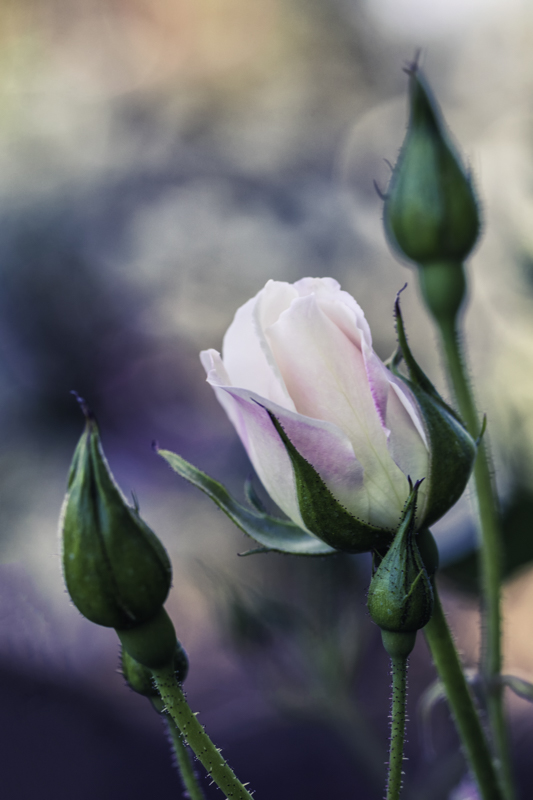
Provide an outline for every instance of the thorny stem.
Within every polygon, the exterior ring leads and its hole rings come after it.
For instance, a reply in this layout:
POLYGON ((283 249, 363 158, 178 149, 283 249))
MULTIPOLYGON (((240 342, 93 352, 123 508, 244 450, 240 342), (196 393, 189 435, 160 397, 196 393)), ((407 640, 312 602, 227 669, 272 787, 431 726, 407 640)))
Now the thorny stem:
POLYGON ((153 669, 152 673, 159 692, 168 712, 183 736, 185 742, 189 745, 212 779, 226 795, 229 800, 254 800, 246 788, 238 779, 209 737, 188 704, 182 689, 175 677, 174 668, 168 667, 159 669, 153 669))
MULTIPOLYGON (((487 709, 492 732, 495 751, 500 764, 501 776, 506 800, 514 800, 515 795, 503 702, 503 686, 499 680, 502 664, 501 635, 501 569, 502 557, 500 519, 497 496, 491 475, 490 457, 483 440, 479 445, 474 470, 474 481, 477 498, 482 544, 480 551, 481 590, 485 623, 482 627, 481 673, 487 697, 487 709)), ((480 422, 468 380, 455 319, 437 319, 442 338, 448 372, 459 407, 469 432, 475 439, 480 432, 480 422)))
POLYGON ((482 800, 503 800, 504 796, 501 789, 489 747, 471 694, 464 675, 456 648, 441 605, 436 586, 434 586, 434 612, 430 622, 424 627, 424 634, 440 679, 443 684, 451 711, 465 751, 468 762, 478 786, 482 800))

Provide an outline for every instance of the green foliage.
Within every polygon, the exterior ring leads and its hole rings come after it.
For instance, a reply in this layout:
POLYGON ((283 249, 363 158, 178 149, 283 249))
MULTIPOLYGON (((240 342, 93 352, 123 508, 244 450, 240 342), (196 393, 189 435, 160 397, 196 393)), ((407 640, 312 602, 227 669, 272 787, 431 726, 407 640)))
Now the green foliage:
POLYGON ((295 473, 298 501, 302 518, 307 528, 330 546, 347 553, 359 553, 386 548, 393 539, 393 532, 377 528, 361 521, 349 513, 334 497, 312 465, 307 462, 290 441, 281 424, 269 410, 269 416, 282 440, 289 456, 295 473))
POLYGON ((410 350, 406 337, 398 296, 395 306, 396 323, 399 347, 391 363, 391 370, 409 386, 417 401, 424 421, 429 443, 430 458, 429 489, 424 525, 430 526, 444 515, 458 500, 466 488, 476 456, 476 443, 454 410, 448 406, 416 362, 410 350), (408 379, 403 375, 399 369, 402 359, 407 367, 408 379))
POLYGON ((241 530, 261 545, 261 552, 276 552, 299 555, 328 555, 335 552, 334 548, 314 536, 294 523, 270 516, 255 507, 253 511, 239 504, 229 493, 223 485, 211 478, 178 455, 166 450, 157 451, 177 473, 208 495, 241 530))
POLYGON ((530 702, 533 702, 533 684, 517 677, 510 675, 502 675, 500 679, 501 684, 511 689, 517 696, 530 702))

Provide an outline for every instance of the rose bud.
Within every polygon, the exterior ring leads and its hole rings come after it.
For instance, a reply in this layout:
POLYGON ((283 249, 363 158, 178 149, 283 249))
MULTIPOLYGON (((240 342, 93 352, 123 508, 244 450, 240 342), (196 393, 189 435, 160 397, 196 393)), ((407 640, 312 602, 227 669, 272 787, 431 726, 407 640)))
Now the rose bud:
POLYGON ((385 197, 384 212, 385 229, 391 245, 399 254, 420 266, 419 275, 422 293, 429 310, 440 324, 455 319, 466 293, 466 285, 463 263, 474 247, 480 232, 479 210, 470 174, 465 168, 448 134, 438 106, 416 66, 409 69, 410 117, 407 133, 385 197))
POLYGON ((102 450, 98 428, 92 414, 83 406, 87 416, 86 427, 75 452, 68 481, 68 490, 63 507, 61 521, 63 570, 68 591, 74 604, 85 617, 94 623, 126 631, 157 619, 157 627, 166 634, 170 623, 162 607, 171 585, 171 565, 166 552, 159 540, 141 518, 136 510, 128 505, 113 478, 102 450))
POLYGON ((415 64, 409 71, 410 117, 407 133, 387 191, 384 208, 384 219, 387 232, 392 245, 405 257, 421 265, 435 261, 448 260, 462 262, 471 252, 479 235, 480 225, 478 207, 471 179, 448 135, 437 104, 415 64))
POLYGON ((383 641, 385 648, 391 657, 400 656, 405 657, 412 651, 416 638, 416 632, 429 622, 433 611, 433 593, 432 586, 417 546, 415 531, 415 516, 417 495, 421 485, 418 481, 414 486, 406 505, 402 519, 392 544, 374 573, 368 593, 367 605, 371 618, 382 630, 383 641))
MULTIPOLYGON (((404 348, 394 361, 395 373, 387 368, 373 350, 370 329, 360 306, 332 279, 305 278, 293 284, 271 281, 238 311, 224 338, 222 358, 214 349, 200 354, 210 383, 236 429, 267 492, 294 523, 336 549, 354 553, 386 548, 392 542, 410 492, 408 477, 426 479, 419 489, 417 527, 434 522, 454 504, 466 486, 475 453, 475 444, 414 362, 403 335, 404 348), (410 375, 406 379, 397 368, 402 354, 410 375), (445 461, 441 470, 438 459, 445 461)), ((182 459, 176 467, 168 453, 165 457, 185 477, 194 481, 218 502, 216 491, 205 488, 182 459)))

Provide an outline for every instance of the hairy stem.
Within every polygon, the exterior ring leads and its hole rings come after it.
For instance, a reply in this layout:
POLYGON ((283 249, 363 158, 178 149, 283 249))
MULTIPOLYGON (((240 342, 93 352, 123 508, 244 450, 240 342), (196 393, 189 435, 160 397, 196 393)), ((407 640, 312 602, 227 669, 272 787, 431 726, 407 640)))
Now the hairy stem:
MULTIPOLYGON (((514 800, 515 795, 503 702, 503 688, 499 680, 502 664, 501 635, 501 569, 502 557, 500 517, 496 492, 492 479, 490 457, 483 440, 479 446, 474 469, 474 481, 477 498, 482 544, 480 555, 481 588, 484 619, 482 630, 481 672, 487 696, 487 709, 492 732, 495 751, 499 761, 506 800, 514 800)), ((480 422, 468 381, 455 320, 438 320, 445 352, 447 369, 460 410, 470 434, 475 438, 480 434, 480 422)))
POLYGON ((439 596, 435 585, 434 590, 435 605, 433 616, 424 629, 424 634, 440 679, 444 686, 453 717, 464 748, 466 757, 478 786, 482 800, 503 800, 504 796, 485 735, 469 688, 464 675, 456 648, 441 605, 439 596))
POLYGON ((407 657, 391 657, 392 690, 391 713, 391 730, 386 800, 399 800, 402 786, 402 775, 404 742, 405 738, 406 706, 407 657))
POLYGON ((168 712, 176 724, 186 742, 200 761, 212 779, 226 795, 230 800, 253 800, 251 795, 234 773, 206 733, 196 716, 189 707, 182 689, 177 681, 172 667, 152 670, 155 683, 168 712))
POLYGON ((188 749, 178 728, 172 717, 168 717, 166 720, 175 755, 179 773, 186 793, 190 800, 205 800, 204 794, 199 784, 188 749))

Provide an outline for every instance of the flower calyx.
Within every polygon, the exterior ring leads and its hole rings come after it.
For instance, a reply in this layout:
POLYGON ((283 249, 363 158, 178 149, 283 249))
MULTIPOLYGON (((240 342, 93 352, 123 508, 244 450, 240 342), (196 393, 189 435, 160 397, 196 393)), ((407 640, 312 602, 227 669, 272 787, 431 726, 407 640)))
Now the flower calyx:
POLYGON ((359 519, 350 513, 338 502, 315 469, 299 452, 287 435, 281 424, 272 412, 266 409, 269 416, 285 447, 291 461, 294 472, 300 512, 307 529, 324 542, 339 551, 353 554, 367 552, 388 546, 392 540, 394 532, 371 525, 359 519))
POLYGON ((430 455, 429 473, 427 477, 429 484, 426 508, 423 523, 425 527, 430 526, 444 515, 458 500, 466 488, 473 466, 477 451, 476 443, 457 414, 442 398, 416 361, 408 345, 400 307, 399 292, 395 304, 395 312, 398 347, 389 364, 391 371, 408 386, 417 401, 425 427, 430 455), (404 375, 399 369, 404 362, 408 375, 404 375))

